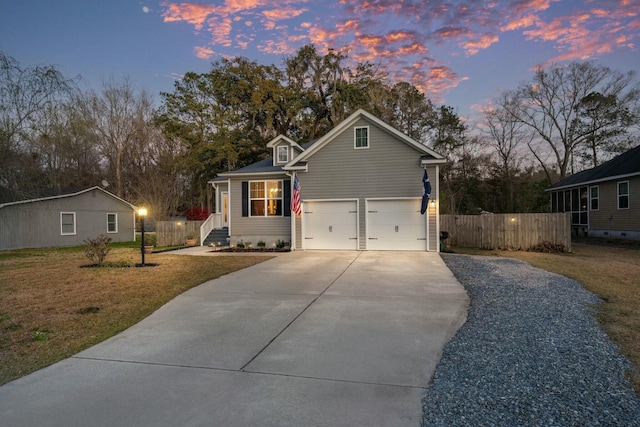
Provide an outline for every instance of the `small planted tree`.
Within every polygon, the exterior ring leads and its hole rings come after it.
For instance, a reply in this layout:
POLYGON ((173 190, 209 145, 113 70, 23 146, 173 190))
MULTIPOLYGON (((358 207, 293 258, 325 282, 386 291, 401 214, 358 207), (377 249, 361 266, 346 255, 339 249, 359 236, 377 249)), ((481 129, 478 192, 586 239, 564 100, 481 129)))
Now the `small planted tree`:
POLYGON ((93 239, 84 240, 84 252, 85 256, 91 260, 94 264, 99 266, 103 264, 110 249, 109 245, 112 239, 102 234, 97 237, 93 239))

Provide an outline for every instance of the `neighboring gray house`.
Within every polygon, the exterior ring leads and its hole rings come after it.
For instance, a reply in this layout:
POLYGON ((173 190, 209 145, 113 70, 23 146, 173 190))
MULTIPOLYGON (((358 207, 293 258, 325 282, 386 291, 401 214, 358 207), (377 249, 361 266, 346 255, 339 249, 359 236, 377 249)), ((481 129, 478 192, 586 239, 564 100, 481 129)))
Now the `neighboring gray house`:
POLYGON ((289 243, 292 249, 397 250, 438 251, 439 247, 439 166, 447 161, 443 157, 363 110, 358 110, 320 139, 301 145, 284 136, 279 136, 267 144, 274 151, 272 157, 237 170, 221 174, 210 182, 215 190, 217 211, 213 215, 211 228, 224 230, 232 245, 251 242, 254 247, 262 240, 270 248, 279 240, 289 243), (426 168, 432 186, 431 201, 425 214, 420 214, 423 186, 422 177, 426 168), (297 215, 290 210, 295 177, 300 185, 301 214, 297 215))
POLYGON ((572 175, 558 182, 547 189, 551 197, 551 212, 570 212, 572 219, 572 229, 575 234, 588 236, 640 240, 640 145, 596 167, 572 175))
POLYGON ((135 206, 99 187, 93 187, 88 189, 71 194, 0 204, 0 250, 26 248, 72 246, 82 245, 83 241, 104 234, 116 242, 135 241, 135 206))

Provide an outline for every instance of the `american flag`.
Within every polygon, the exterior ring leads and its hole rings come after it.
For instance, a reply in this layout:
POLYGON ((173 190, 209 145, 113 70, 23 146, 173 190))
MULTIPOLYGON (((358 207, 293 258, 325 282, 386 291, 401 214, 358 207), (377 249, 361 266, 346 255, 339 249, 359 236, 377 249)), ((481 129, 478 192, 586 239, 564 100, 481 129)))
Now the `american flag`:
POLYGON ((291 202, 291 211, 300 217, 301 213, 300 192, 300 186, 297 174, 294 178, 293 187, 293 192, 291 202))

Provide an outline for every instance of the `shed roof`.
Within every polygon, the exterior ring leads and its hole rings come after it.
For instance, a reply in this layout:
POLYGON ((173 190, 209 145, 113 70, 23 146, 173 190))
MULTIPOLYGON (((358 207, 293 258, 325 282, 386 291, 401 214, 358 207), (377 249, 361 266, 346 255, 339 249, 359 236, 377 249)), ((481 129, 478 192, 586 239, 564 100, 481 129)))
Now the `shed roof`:
POLYGON ((588 184, 622 178, 636 175, 640 175, 640 145, 596 167, 579 172, 561 180, 548 188, 547 191, 588 184))
POLYGON ((44 201, 64 198, 76 196, 92 191, 96 190, 101 192, 129 206, 134 210, 137 210, 137 207, 123 199, 109 192, 98 186, 94 186, 77 192, 53 196, 19 201, 12 202, 0 204, 0 208, 10 206, 44 201))

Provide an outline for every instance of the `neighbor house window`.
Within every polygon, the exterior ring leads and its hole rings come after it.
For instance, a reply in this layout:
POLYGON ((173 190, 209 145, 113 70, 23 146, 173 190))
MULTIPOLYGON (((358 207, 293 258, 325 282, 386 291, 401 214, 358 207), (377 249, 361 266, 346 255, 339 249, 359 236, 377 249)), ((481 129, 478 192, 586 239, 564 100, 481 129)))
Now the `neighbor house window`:
POLYGON ((278 163, 284 163, 288 162, 288 154, 289 150, 287 146, 278 146, 277 149, 277 159, 278 163))
POLYGON ((623 182, 618 182, 618 209, 625 209, 629 208, 629 181, 623 182))
POLYGON ((279 180, 277 181, 250 181, 250 216, 283 216, 283 182, 279 180))
POLYGON ((60 216, 61 220, 61 235, 76 235, 76 216, 75 212, 61 212, 60 216))
POLYGON ((590 204, 591 210, 599 210, 599 187, 597 186, 593 186, 591 187, 590 188, 590 204))
POLYGON ((355 130, 355 141, 354 146, 356 149, 361 148, 369 148, 369 136, 368 132, 369 128, 367 127, 357 127, 353 130, 355 130))
POLYGON ((107 233, 116 233, 118 232, 117 227, 117 214, 115 213, 108 213, 107 216, 107 233))

